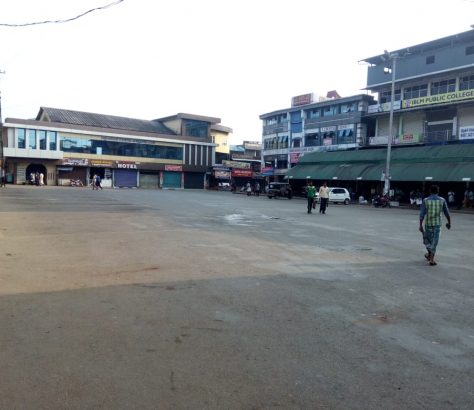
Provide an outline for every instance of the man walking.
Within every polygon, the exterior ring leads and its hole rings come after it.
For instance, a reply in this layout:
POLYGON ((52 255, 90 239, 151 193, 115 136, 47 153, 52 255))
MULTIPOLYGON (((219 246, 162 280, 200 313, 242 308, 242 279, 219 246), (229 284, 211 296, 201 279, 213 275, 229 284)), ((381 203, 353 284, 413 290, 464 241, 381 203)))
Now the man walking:
POLYGON ((321 187, 320 186, 319 192, 320 204, 320 208, 319 213, 325 214, 329 197, 329 189, 326 182, 325 181, 321 187))
POLYGON ((447 220, 446 227, 449 231, 451 227, 451 220, 448 208, 445 199, 439 196, 439 188, 436 184, 430 187, 430 196, 424 199, 421 205, 420 214, 419 230, 423 235, 424 243, 428 252, 424 255, 430 265, 433 266, 437 264, 434 260, 439 239, 441 227, 441 213, 443 212, 447 220), (424 228, 423 225, 423 221, 425 221, 424 228))
POLYGON ((311 213, 316 192, 316 189, 311 181, 310 180, 306 188, 307 198, 307 213, 311 213))

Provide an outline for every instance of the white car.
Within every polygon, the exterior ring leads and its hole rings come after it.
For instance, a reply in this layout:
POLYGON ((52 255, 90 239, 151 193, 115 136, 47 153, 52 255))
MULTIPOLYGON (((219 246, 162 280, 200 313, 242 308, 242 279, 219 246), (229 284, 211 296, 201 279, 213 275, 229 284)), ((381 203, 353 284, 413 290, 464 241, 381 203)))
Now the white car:
MULTIPOLYGON (((345 188, 333 187, 329 187, 329 202, 335 203, 339 203, 347 205, 350 203, 350 195, 347 189, 345 188)), ((319 192, 317 192, 316 195, 316 199, 319 203, 319 192)))

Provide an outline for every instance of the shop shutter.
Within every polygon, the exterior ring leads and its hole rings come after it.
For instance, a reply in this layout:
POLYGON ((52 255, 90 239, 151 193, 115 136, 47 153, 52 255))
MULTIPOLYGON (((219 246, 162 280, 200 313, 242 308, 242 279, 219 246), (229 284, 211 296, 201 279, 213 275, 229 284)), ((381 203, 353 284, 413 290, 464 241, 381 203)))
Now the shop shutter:
POLYGON ((184 175, 184 188, 187 189, 203 189, 204 187, 204 174, 202 173, 192 173, 186 172, 184 175))
POLYGON ((166 171, 164 172, 163 173, 163 188, 181 188, 181 174, 183 173, 177 172, 166 171))
POLYGON ((143 173, 140 172, 140 179, 139 186, 140 188, 149 189, 158 189, 159 187, 159 174, 143 173))
POLYGON ((114 186, 117 187, 137 187, 137 171, 135 170, 121 169, 118 169, 114 170, 114 186))

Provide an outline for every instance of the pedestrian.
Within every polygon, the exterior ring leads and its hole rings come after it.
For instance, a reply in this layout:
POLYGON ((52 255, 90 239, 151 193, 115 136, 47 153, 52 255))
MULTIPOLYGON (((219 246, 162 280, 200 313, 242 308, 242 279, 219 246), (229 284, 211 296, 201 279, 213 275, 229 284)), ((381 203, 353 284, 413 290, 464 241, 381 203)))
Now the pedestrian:
POLYGON ((326 182, 324 182, 322 186, 321 186, 319 190, 320 208, 319 213, 325 214, 329 198, 329 189, 326 182))
POLYGON ((92 189, 93 190, 97 189, 96 188, 95 184, 96 180, 96 176, 98 175, 94 174, 92 178, 92 183, 91 181, 92 189))
POLYGON ((37 186, 39 186, 39 182, 40 178, 39 172, 36 172, 35 175, 34 179, 36 187, 37 186))
POLYGON ((39 185, 42 186, 44 185, 44 174, 41 172, 39 175, 39 185))
POLYGON ((312 181, 309 181, 307 187, 306 186, 307 202, 307 213, 311 213, 312 212, 313 204, 315 197, 316 193, 316 189, 313 185, 312 181))
POLYGON ((258 181, 257 181, 255 185, 255 192, 256 196, 259 196, 260 192, 260 185, 258 181))
POLYGON ((103 189, 101 185, 101 180, 100 176, 96 174, 95 177, 94 182, 96 191, 97 190, 100 188, 101 190, 103 189))
POLYGON ((1 185, 2 187, 6 187, 6 177, 5 170, 3 167, 1 170, 1 185))
POLYGON ((247 196, 250 196, 252 192, 252 188, 250 182, 247 182, 246 189, 247 196))
POLYGON ((439 196, 439 188, 436 184, 430 187, 430 195, 421 202, 419 229, 423 236, 423 241, 428 252, 424 255, 430 266, 433 266, 437 264, 434 260, 441 230, 441 213, 444 213, 447 220, 446 227, 449 231, 451 227, 451 220, 447 204, 444 198, 439 196))
POLYGON ((455 194, 452 190, 448 192, 448 204, 449 208, 451 208, 455 206, 455 194))

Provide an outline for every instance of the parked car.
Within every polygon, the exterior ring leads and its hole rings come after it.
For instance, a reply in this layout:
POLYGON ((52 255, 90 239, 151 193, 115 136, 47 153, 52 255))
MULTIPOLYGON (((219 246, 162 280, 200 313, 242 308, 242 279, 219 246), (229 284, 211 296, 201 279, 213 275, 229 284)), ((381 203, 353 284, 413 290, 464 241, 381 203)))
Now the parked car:
MULTIPOLYGON (((349 204, 351 199, 348 190, 345 188, 333 187, 329 187, 329 202, 332 203, 339 203, 347 205, 349 204)), ((319 194, 317 191, 316 195, 316 199, 319 203, 319 194)))
POLYGON ((291 187, 289 183, 271 182, 268 187, 267 194, 268 198, 273 199, 271 198, 286 197, 289 199, 293 198, 292 197, 292 192, 291 187))

